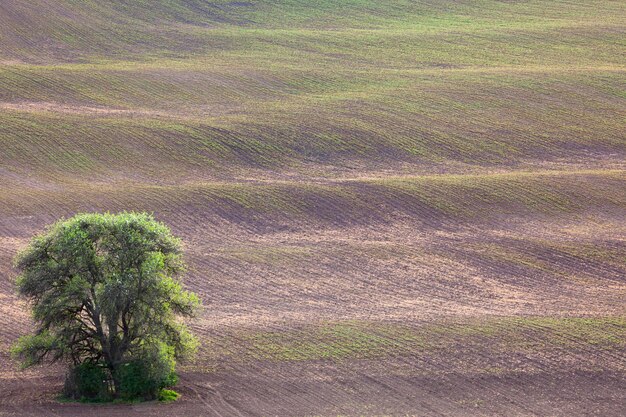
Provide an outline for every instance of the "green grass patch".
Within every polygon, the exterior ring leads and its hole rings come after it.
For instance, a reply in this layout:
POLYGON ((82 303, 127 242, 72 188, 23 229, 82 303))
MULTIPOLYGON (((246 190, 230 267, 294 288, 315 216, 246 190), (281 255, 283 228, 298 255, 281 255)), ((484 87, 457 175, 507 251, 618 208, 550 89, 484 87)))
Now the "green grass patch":
POLYGON ((166 389, 163 389, 159 392, 158 401, 166 403, 174 402, 180 398, 180 394, 175 391, 166 389))
POLYGON ((485 349, 489 352, 535 354, 550 350, 566 349, 573 352, 594 349, 605 351, 618 351, 626 346, 626 319, 622 317, 594 318, 504 317, 479 320, 438 323, 427 323, 415 326, 393 323, 367 322, 352 321, 321 324, 294 330, 246 333, 238 334, 233 341, 220 343, 222 354, 236 360, 302 361, 323 360, 341 362, 346 360, 427 355, 449 351, 485 349))

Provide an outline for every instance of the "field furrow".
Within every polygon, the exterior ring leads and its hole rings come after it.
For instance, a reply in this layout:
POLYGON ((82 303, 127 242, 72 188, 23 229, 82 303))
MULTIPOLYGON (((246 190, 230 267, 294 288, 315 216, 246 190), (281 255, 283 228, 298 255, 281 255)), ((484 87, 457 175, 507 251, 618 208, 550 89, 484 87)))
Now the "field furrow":
POLYGON ((224 0, 0 0, 0 390, 0 416, 268 416, 350 415, 491 416, 622 416, 626 397, 626 189, 625 2, 614 0, 530 0, 526 1, 224 0), (202 343, 196 362, 180 365, 182 399, 172 404, 99 405, 58 403, 65 367, 60 365, 20 371, 9 354, 11 344, 34 328, 26 304, 16 296, 13 258, 45 225, 81 212, 127 211, 149 211, 183 239, 188 270, 185 286, 199 294, 204 304, 198 318, 188 323, 202 343))

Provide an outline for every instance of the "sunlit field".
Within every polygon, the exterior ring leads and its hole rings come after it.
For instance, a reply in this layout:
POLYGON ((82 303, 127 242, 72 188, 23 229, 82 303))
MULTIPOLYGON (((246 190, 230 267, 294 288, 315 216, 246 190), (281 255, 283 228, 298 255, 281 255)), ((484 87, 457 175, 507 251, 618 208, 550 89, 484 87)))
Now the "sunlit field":
POLYGON ((55 220, 81 212, 137 210, 151 212, 183 239, 189 270, 185 285, 203 298, 201 317, 189 324, 203 343, 195 363, 182 365, 179 402, 133 406, 131 415, 224 415, 617 416, 623 413, 626 372, 626 5, 623 1, 257 0, 244 2, 188 0, 16 0, 0 2, 0 309, 0 416, 42 415, 130 415, 130 407, 57 403, 65 369, 55 366, 20 372, 8 355, 10 344, 33 328, 25 305, 15 294, 12 258, 30 237, 55 220))

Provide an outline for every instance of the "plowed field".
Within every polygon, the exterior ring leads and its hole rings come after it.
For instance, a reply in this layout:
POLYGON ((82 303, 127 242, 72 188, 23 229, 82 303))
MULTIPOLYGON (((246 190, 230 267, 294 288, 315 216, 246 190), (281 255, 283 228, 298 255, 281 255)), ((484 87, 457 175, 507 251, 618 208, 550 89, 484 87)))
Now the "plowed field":
POLYGON ((184 0, 132 1, 0 0, 0 393, 0 416, 334 416, 338 415, 495 416, 621 416, 626 408, 626 132, 625 65, 626 6, 621 1, 356 1, 257 0, 248 2, 184 0), (50 222, 84 211, 148 210, 184 240, 189 272, 184 284, 201 296, 204 305, 199 318, 189 324, 203 343, 196 362, 180 365, 180 400, 172 404, 96 405, 58 402, 65 370, 61 364, 20 371, 9 355, 10 344, 33 328, 26 305, 16 297, 12 257, 50 222))

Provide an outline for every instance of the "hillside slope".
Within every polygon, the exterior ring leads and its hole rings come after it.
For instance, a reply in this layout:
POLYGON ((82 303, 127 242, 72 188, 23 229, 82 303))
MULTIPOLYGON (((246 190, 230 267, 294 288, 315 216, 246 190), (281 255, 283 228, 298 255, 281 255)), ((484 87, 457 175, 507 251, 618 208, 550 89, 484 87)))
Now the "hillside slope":
POLYGON ((624 94, 626 7, 622 1, 275 0, 227 1, 179 0, 16 0, 0 2, 0 361, 0 415, 128 415, 129 408, 55 403, 64 376, 62 367, 19 372, 8 356, 9 345, 31 328, 25 305, 15 297, 11 259, 31 236, 56 219, 87 211, 151 211, 184 239, 190 269, 186 284, 203 297, 205 308, 193 326, 204 344, 196 363, 181 368, 182 401, 166 406, 132 406, 132 415, 499 415, 618 416, 623 410, 626 373, 626 99, 624 94))

